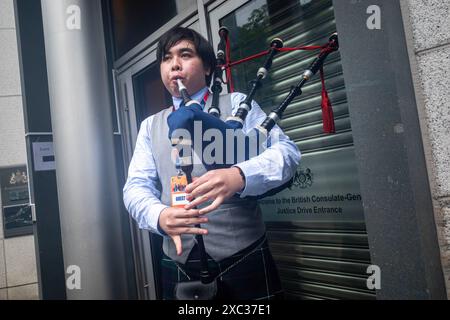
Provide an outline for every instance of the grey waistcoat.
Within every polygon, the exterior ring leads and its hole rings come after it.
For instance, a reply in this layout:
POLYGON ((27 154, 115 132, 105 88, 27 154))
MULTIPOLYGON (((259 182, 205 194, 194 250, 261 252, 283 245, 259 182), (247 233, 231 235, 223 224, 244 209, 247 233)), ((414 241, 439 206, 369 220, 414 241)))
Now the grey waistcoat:
MULTIPOLYGON (((263 236, 265 229, 259 205, 253 200, 245 200, 234 196, 208 215, 209 222, 202 226, 208 230, 208 235, 203 236, 207 253, 216 261, 220 261, 242 250, 263 236)), ((172 107, 155 114, 151 129, 151 146, 161 186, 161 200, 163 204, 170 206, 170 179, 178 173, 170 157, 172 149, 168 136, 167 118, 172 111, 172 107)), ((191 250, 196 242, 194 235, 186 234, 181 236, 183 252, 181 256, 177 255, 174 243, 170 237, 163 237, 163 252, 172 259, 180 263, 185 263, 191 250)), ((222 121, 231 115, 231 98, 229 94, 221 96, 220 101, 221 117, 222 121)), ((197 178, 207 172, 203 164, 195 164, 192 175, 197 178)), ((207 102, 204 110, 208 110, 212 100, 212 96, 207 102)))

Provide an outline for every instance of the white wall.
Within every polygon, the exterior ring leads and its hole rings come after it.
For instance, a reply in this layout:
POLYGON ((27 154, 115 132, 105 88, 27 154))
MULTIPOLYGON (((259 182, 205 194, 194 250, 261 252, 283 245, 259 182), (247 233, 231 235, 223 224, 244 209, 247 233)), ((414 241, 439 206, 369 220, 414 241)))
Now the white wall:
MULTIPOLYGON (((26 164, 26 154, 24 120, 23 115, 18 52, 14 17, 13 0, 0 0, 0 167, 20 165, 26 164)), ((34 240, 33 236, 27 236, 4 239, 2 213, 0 219, 0 300, 11 299, 38 299, 38 291, 34 240)))
POLYGON ((402 0, 402 8, 413 75, 425 148, 435 213, 435 217, 441 253, 441 257, 447 288, 447 294, 450 299, 450 1, 434 0, 402 0))

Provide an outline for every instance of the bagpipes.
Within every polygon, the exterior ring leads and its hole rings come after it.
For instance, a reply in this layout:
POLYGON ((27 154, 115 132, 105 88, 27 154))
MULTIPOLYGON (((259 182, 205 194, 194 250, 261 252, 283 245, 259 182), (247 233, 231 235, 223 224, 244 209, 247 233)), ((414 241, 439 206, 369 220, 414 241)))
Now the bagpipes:
MULTIPOLYGON (((218 65, 214 73, 214 82, 212 87, 213 95, 213 101, 207 113, 197 101, 191 99, 187 90, 179 78, 177 81, 183 101, 180 107, 168 117, 169 137, 173 146, 179 148, 180 162, 183 171, 192 173, 193 160, 192 153, 196 153, 207 171, 224 168, 228 168, 240 162, 245 161, 262 152, 270 143, 270 131, 282 117, 285 110, 295 97, 301 95, 303 85, 320 70, 323 85, 323 72, 322 68, 325 60, 330 53, 339 50, 338 39, 336 32, 330 37, 328 43, 322 46, 289 48, 283 48, 283 42, 277 38, 272 40, 269 50, 262 53, 268 55, 262 67, 258 70, 257 75, 245 100, 240 103, 237 113, 224 121, 219 118, 220 110, 218 103, 218 98, 222 89, 222 70, 228 68, 233 64, 229 63, 225 64, 224 49, 228 34, 227 28, 221 28, 219 32, 221 40, 218 46, 218 51, 217 55, 218 65), (262 123, 245 134, 243 133, 242 128, 247 115, 251 109, 251 103, 257 89, 261 87, 261 82, 267 75, 275 55, 280 51, 302 50, 321 49, 320 53, 303 74, 298 84, 291 88, 290 92, 278 107, 274 108, 262 123), (203 137, 207 131, 217 133, 221 138, 220 143, 216 143, 210 157, 205 157, 204 151, 213 139, 196 139, 195 134, 203 137)), ((324 131, 330 133, 334 132, 334 122, 331 108, 326 91, 322 90, 322 107, 324 123, 324 131)), ((292 179, 281 186, 256 198, 261 198, 275 194, 291 185, 292 179)))
MULTIPOLYGON (((237 141, 241 138, 245 143, 243 160, 248 160, 252 156, 249 149, 253 143, 267 142, 270 138, 269 133, 282 117, 284 112, 293 99, 302 93, 301 89, 306 82, 320 70, 323 88, 324 84, 322 67, 325 60, 330 53, 339 49, 337 34, 333 34, 326 45, 318 47, 309 47, 309 49, 321 49, 319 55, 302 75, 300 82, 292 88, 287 96, 279 106, 273 109, 263 122, 245 135, 242 130, 246 117, 251 110, 251 104, 257 89, 261 88, 261 82, 267 75, 272 63, 273 57, 283 49, 283 42, 279 39, 275 39, 271 42, 270 49, 258 56, 268 54, 263 66, 258 70, 257 75, 246 98, 240 104, 236 114, 224 121, 220 120, 219 96, 222 90, 222 78, 223 70, 227 68, 228 80, 232 79, 230 71, 231 64, 225 56, 228 33, 227 28, 220 28, 219 33, 221 40, 218 46, 217 60, 218 64, 214 72, 214 81, 212 86, 213 98, 209 112, 204 112, 202 106, 196 101, 191 99, 187 90, 180 79, 177 79, 179 90, 183 99, 182 106, 168 116, 169 135, 172 145, 178 149, 176 153, 176 167, 186 175, 188 185, 192 182, 193 160, 193 152, 196 152, 206 169, 211 170, 230 167, 240 162, 237 156, 237 141), (204 135, 209 130, 217 130, 222 137, 227 137, 229 132, 233 133, 230 141, 222 138, 222 145, 215 150, 233 161, 227 162, 209 162, 202 158, 205 145, 203 138, 199 145, 194 144, 195 140, 194 133, 204 135), (200 127, 195 125, 200 123, 200 127)), ((221 286, 216 279, 212 279, 209 272, 206 253, 202 235, 196 235, 197 244, 200 252, 200 280, 176 283, 175 296, 177 300, 209 300, 217 298, 221 286)), ((324 125, 325 132, 334 132, 334 124, 330 119, 332 113, 326 91, 322 90, 322 107, 324 118, 329 120, 324 125)), ((275 194, 291 185, 292 179, 284 184, 258 197, 261 198, 275 194)), ((285 51, 298 50, 306 47, 286 48, 285 51)), ((201 228, 200 224, 195 226, 201 228)))

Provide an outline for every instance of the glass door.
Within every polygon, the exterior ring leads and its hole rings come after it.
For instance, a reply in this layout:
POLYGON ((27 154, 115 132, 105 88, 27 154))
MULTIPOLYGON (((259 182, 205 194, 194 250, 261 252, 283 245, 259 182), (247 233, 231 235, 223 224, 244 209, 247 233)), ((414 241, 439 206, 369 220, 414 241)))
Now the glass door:
MULTIPOLYGON (((337 134, 327 135, 322 133, 321 94, 321 81, 317 75, 303 87, 303 94, 295 99, 287 109, 283 119, 279 124, 282 129, 297 145, 302 153, 302 159, 296 173, 294 185, 278 194, 260 201, 266 223, 270 245, 278 266, 287 298, 294 299, 375 299, 375 292, 366 288, 367 268, 370 264, 370 257, 354 151, 351 125, 348 111, 344 79, 339 53, 333 53, 328 58, 324 67, 328 92, 334 111, 337 134)), ((332 33, 336 31, 332 0, 259 0, 247 1, 229 0, 209 10, 209 15, 214 46, 220 41, 217 32, 220 26, 226 26, 230 30, 231 57, 233 61, 267 50, 272 39, 276 37, 283 39, 285 47, 325 44, 332 33)), ((300 81, 300 76, 316 56, 318 52, 303 51, 276 54, 270 74, 255 98, 267 114, 286 97, 291 87, 300 81)), ((247 93, 248 83, 255 78, 257 69, 264 63, 265 57, 240 65, 232 69, 233 82, 236 91, 247 93)))

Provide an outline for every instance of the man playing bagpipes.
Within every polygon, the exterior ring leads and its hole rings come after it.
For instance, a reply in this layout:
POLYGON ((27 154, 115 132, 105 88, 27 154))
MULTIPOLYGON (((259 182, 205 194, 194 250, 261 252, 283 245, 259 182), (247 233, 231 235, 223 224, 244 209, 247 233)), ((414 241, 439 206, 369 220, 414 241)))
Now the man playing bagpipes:
MULTIPOLYGON (((179 195, 179 184, 186 183, 175 163, 174 148, 169 138, 168 117, 184 104, 177 81, 181 81, 191 95, 206 112, 211 105, 212 98, 208 88, 217 63, 213 48, 203 37, 191 29, 175 28, 161 38, 158 45, 157 54, 162 81, 174 99, 172 106, 144 120, 140 128, 124 191, 124 202, 128 210, 141 228, 163 236, 162 285, 164 299, 174 299, 174 287, 180 282, 198 280, 200 276, 200 259, 196 235, 203 235, 204 246, 208 255, 209 276, 221 285, 217 298, 238 299, 271 299, 280 297, 282 292, 279 276, 267 243, 261 211, 254 197, 280 186, 292 179, 300 160, 300 153, 296 145, 276 125, 269 133, 275 137, 267 149, 250 159, 226 168, 207 171, 201 160, 194 163, 192 173, 194 181, 185 187, 186 197, 179 195)), ((225 120, 236 113, 240 104, 247 97, 243 94, 236 92, 220 96, 220 119, 225 120)), ((267 116, 253 100, 242 130, 246 133, 262 123, 267 116)))

